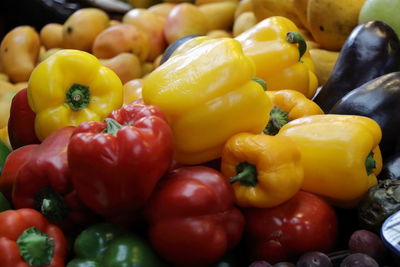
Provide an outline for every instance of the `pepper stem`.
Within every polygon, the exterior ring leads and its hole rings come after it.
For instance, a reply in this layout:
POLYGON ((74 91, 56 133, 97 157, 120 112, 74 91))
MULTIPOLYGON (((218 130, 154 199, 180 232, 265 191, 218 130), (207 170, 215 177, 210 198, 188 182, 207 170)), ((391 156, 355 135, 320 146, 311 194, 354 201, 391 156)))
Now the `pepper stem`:
POLYGON ((302 36, 299 32, 288 32, 286 36, 286 41, 288 41, 290 43, 296 43, 298 44, 299 56, 299 62, 303 62, 301 60, 302 55, 303 56, 307 49, 307 45, 306 42, 302 36))
POLYGON ((289 122, 288 115, 288 113, 274 106, 270 113, 270 118, 268 123, 263 132, 268 135, 276 135, 282 127, 283 126, 289 122))
POLYGON ((85 85, 79 84, 74 84, 67 90, 66 95, 66 103, 69 105, 72 110, 79 110, 84 108, 89 104, 90 100, 90 94, 89 87, 85 85))
POLYGON ((257 77, 254 77, 250 79, 258 83, 263 87, 264 91, 267 91, 267 86, 266 82, 262 79, 257 77))
POLYGON ((52 239, 46 234, 42 232, 38 229, 34 227, 31 227, 22 232, 17 241, 18 246, 22 257, 30 266, 41 266, 50 264, 53 256, 54 250, 54 243, 52 239))
POLYGON ((232 184, 239 181, 241 185, 246 186, 256 186, 258 182, 257 175, 257 170, 255 165, 247 162, 242 162, 236 166, 236 171, 237 175, 230 178, 229 181, 232 184))
POLYGON ((368 176, 373 173, 373 172, 376 167, 376 161, 373 159, 374 153, 371 151, 368 155, 365 161, 365 165, 367 173, 368 176))
POLYGON ((50 187, 43 187, 35 196, 35 208, 41 212, 49 221, 54 222, 59 222, 64 220, 68 213, 67 206, 63 198, 60 194, 56 192, 50 187))
POLYGON ((113 135, 116 136, 119 129, 120 129, 124 126, 120 124, 115 120, 111 118, 106 118, 105 121, 107 128, 103 130, 104 133, 108 133, 113 135))

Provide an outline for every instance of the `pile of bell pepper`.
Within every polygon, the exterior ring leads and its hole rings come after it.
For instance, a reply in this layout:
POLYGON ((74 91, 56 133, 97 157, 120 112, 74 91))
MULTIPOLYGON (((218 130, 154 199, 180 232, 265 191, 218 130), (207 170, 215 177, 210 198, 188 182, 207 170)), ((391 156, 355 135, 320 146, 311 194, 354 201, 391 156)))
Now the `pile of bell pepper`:
POLYGON ((306 44, 295 24, 285 17, 270 17, 235 38, 214 38, 202 36, 188 38, 157 68, 144 78, 141 98, 123 105, 123 85, 113 71, 101 65, 97 58, 86 52, 68 49, 58 51, 39 64, 32 72, 27 88, 13 96, 7 130, 10 144, 0 143, 0 266, 147 266, 220 266, 228 259, 243 266, 257 259, 272 263, 295 261, 303 254, 310 251, 329 253, 341 248, 338 209, 356 209, 376 184, 385 161, 398 153, 396 115, 391 114, 390 107, 397 108, 400 74, 394 71, 400 67, 398 37, 380 34, 389 26, 374 22, 359 26, 346 42, 329 81, 316 93, 318 83, 306 44), (381 63, 370 67, 369 72, 354 69, 354 65, 364 67, 376 58, 360 57, 365 42, 374 38, 381 40, 388 53, 380 57, 381 63))

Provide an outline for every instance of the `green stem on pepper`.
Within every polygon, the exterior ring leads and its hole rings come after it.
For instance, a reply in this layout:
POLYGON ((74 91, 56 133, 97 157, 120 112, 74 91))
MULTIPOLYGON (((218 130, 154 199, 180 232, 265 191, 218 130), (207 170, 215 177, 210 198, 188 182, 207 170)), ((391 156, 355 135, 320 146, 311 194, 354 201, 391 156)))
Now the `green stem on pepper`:
POLYGON ((258 182, 257 175, 257 170, 255 165, 247 162, 242 162, 236 166, 236 171, 237 175, 229 179, 229 182, 232 184, 236 182, 240 182, 241 185, 246 186, 256 186, 258 182))
POLYGON ((42 232, 38 229, 34 227, 31 227, 22 232, 17 241, 18 246, 22 257, 30 266, 41 266, 50 264, 54 253, 54 243, 52 239, 46 234, 42 232))
POLYGON ((72 109, 76 111, 85 108, 89 104, 90 100, 90 94, 89 87, 85 85, 79 84, 74 84, 67 90, 66 97, 66 102, 70 107, 72 109))
POLYGON ((63 198, 60 194, 56 192, 50 187, 43 187, 35 196, 35 208, 41 212, 49 221, 54 222, 59 222, 63 221, 66 217, 68 213, 67 206, 63 198))
POLYGON ((273 108, 270 113, 270 118, 268 123, 263 132, 268 135, 276 135, 282 127, 283 126, 289 122, 288 115, 289 114, 276 107, 273 107, 273 108))
POLYGON ((367 173, 367 175, 368 175, 372 174, 374 170, 376 167, 376 161, 373 159, 374 153, 371 151, 368 155, 365 161, 365 165, 367 173))
POLYGON ((296 43, 298 44, 299 56, 299 60, 297 61, 302 62, 301 59, 302 55, 303 56, 307 49, 307 45, 306 42, 302 36, 299 32, 288 32, 286 36, 286 41, 288 41, 290 43, 296 43))

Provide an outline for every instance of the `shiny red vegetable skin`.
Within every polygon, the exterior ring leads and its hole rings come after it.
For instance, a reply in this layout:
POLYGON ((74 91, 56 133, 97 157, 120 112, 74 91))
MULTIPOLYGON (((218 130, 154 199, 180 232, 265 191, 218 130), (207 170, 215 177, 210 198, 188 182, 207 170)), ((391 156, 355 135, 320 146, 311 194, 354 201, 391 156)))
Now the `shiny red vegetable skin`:
POLYGON ((263 260, 273 263, 294 260, 307 251, 312 251, 329 252, 334 248, 338 233, 337 224, 337 217, 335 212, 332 207, 319 197, 310 193, 299 191, 294 197, 280 205, 272 208, 249 208, 244 211, 246 220, 246 232, 245 236, 248 254, 252 260, 263 260))
POLYGON ((12 195, 12 202, 15 208, 30 208, 39 210, 49 221, 63 228, 63 230, 71 230, 79 226, 83 226, 93 221, 94 217, 78 198, 73 188, 67 158, 67 146, 71 135, 75 128, 71 126, 58 130, 44 140, 42 144, 26 146, 12 152, 10 155, 19 151, 24 151, 24 147, 31 147, 26 152, 25 160, 17 170, 13 173, 15 174, 12 195))
POLYGON ((13 98, 10 110, 10 115, 8 123, 8 133, 11 146, 15 149, 30 144, 39 144, 40 142, 36 135, 34 125, 36 114, 33 112, 28 103, 27 92, 26 88, 19 91, 13 98))
POLYGON ((90 208, 98 214, 108 217, 120 216, 141 209, 149 198, 155 186, 159 180, 169 168, 172 161, 173 146, 172 139, 172 132, 162 112, 158 107, 145 105, 140 101, 135 101, 111 113, 108 122, 112 122, 113 127, 103 122, 91 121, 80 124, 72 135, 68 148, 68 157, 74 186, 81 200, 90 208))
POLYGON ((172 171, 160 182, 153 194, 146 208, 146 216, 149 223, 149 239, 154 249, 165 259, 169 262, 181 266, 204 266, 218 260, 229 250, 236 246, 241 238, 245 223, 243 215, 234 205, 234 195, 232 187, 221 173, 213 169, 202 166, 180 167, 172 171))
POLYGON ((37 145, 33 144, 24 146, 12 151, 8 156, 5 162, 2 173, 0 177, 0 191, 5 195, 7 199, 11 199, 12 195, 12 192, 16 175, 25 163, 31 156, 31 154, 35 149, 37 145))
MULTIPOLYGON (((33 265, 28 264, 21 255, 21 251, 20 246, 17 241, 23 232, 31 227, 35 227, 49 237, 54 245, 53 251, 50 264, 44 265, 36 265, 34 266, 51 267, 61 267, 65 266, 65 259, 67 255, 67 240, 62 231, 56 226, 50 223, 38 212, 32 209, 19 209, 17 210, 8 210, 0 213, 0 266, 5 267, 32 267, 33 265)), ((32 247, 35 247, 35 239, 33 239, 28 241, 32 243, 32 247)), ((36 247, 40 247, 40 241, 36 240, 36 247)), ((49 246, 43 246, 41 250, 47 250, 49 246)))

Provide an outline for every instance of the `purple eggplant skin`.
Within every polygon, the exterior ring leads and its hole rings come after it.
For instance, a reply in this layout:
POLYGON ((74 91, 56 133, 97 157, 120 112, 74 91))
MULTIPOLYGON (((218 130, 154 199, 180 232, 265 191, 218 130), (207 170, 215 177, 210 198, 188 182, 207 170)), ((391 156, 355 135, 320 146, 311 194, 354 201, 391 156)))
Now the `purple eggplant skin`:
POLYGON ((395 153, 400 151, 400 72, 394 72, 392 73, 386 74, 364 84, 353 90, 340 99, 332 108, 329 112, 331 114, 341 114, 358 115, 368 117, 376 121, 382 129, 382 139, 379 145, 382 155, 384 161, 395 153))
POLYGON ((370 21, 355 27, 342 47, 336 63, 328 80, 321 88, 313 98, 313 99, 321 108, 326 113, 332 108, 334 104, 350 91, 373 79, 388 73, 400 70, 400 42, 398 37, 394 30, 388 25, 380 21, 370 21))
POLYGON ((384 161, 382 169, 378 176, 379 181, 380 180, 391 179, 400 179, 400 152, 397 152, 397 153, 391 156, 384 161))

